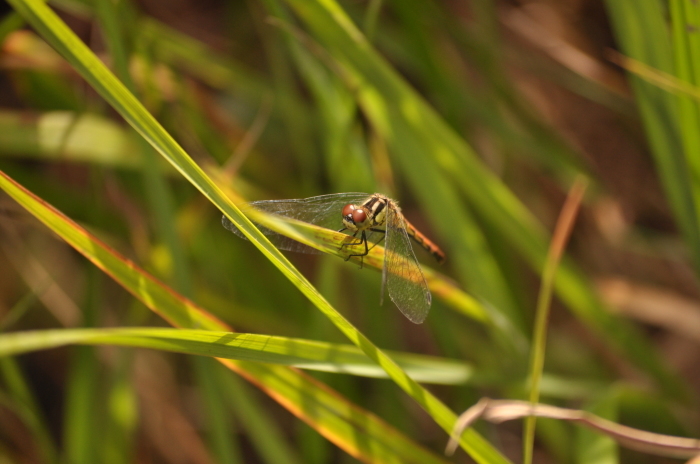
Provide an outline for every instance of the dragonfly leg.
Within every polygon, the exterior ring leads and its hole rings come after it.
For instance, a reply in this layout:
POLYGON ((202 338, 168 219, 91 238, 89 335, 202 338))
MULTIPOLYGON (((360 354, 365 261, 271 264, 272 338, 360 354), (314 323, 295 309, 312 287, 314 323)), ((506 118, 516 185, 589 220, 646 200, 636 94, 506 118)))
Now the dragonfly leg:
MULTIPOLYGON (((363 239, 359 239, 359 241, 355 242, 348 242, 341 244, 340 249, 341 249, 346 246, 350 246, 359 245, 363 243, 363 239)), ((357 238, 356 236, 358 232, 361 232, 358 229, 352 236, 353 238, 357 238)), ((341 232, 346 229, 342 229, 338 232, 341 232)))
POLYGON ((363 230, 361 234, 360 242, 354 244, 357 245, 364 243, 365 247, 365 249, 364 253, 356 254, 352 254, 348 256, 345 260, 347 261, 352 257, 361 257, 361 261, 360 268, 364 267, 363 266, 363 257, 367 255, 369 253, 368 242, 366 236, 366 232, 363 230))
POLYGON ((383 234, 381 239, 379 240, 370 247, 369 250, 373 249, 373 248, 381 243, 386 237, 386 232, 385 230, 377 229, 368 229, 373 232, 378 232, 383 234))

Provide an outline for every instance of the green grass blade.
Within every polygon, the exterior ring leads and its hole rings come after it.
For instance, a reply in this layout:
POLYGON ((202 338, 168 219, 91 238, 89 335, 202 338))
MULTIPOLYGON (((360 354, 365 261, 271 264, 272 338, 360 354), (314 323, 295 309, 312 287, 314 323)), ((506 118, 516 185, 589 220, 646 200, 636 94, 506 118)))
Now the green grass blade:
MULTIPOLYGON (((147 192, 150 205, 151 216, 155 218, 156 228, 159 240, 163 242, 172 261, 174 270, 174 280, 177 290, 187 296, 191 296, 192 292, 191 274, 185 253, 186 248, 178 236, 176 228, 172 227, 176 220, 173 196, 171 190, 159 165, 160 159, 144 139, 139 138, 140 151, 143 162, 143 188, 147 192)), ((215 386, 212 364, 203 359, 195 358, 192 361, 197 382, 202 388, 202 421, 208 425, 207 435, 213 452, 221 463, 237 463, 241 461, 240 452, 234 445, 235 441, 229 439, 234 433, 220 406, 223 400, 221 393, 215 386)), ((132 54, 125 39, 126 34, 133 34, 133 31, 121 30, 126 27, 133 27, 135 22, 126 20, 131 6, 128 2, 115 3, 110 0, 96 0, 96 9, 113 62, 115 72, 132 93, 136 88, 129 72, 129 58, 132 54)))
MULTIPOLYGON (((101 455, 102 447, 97 446, 100 436, 104 433, 102 427, 106 425, 104 410, 98 408, 101 377, 98 374, 100 366, 94 348, 85 346, 76 348, 71 354, 71 363, 66 383, 65 402, 65 412, 63 418, 63 424, 66 459, 71 463, 84 464, 102 460, 101 455)), ((88 283, 80 323, 86 327, 94 327, 97 316, 99 312, 103 274, 93 267, 89 267, 86 272, 88 283)), ((7 338, 13 338, 8 333, 7 338)))
MULTIPOLYGON (((112 329, 68 329, 8 333, 0 339, 0 356, 15 355, 73 344, 86 345, 115 345, 163 350, 195 355, 294 366, 299 368, 380 378, 387 378, 386 374, 356 347, 308 340, 253 334, 197 330, 152 328, 116 328, 112 329)), ((470 377, 472 371, 464 363, 427 356, 395 352, 394 356, 407 373, 418 381, 440 384, 465 384, 470 377)))
POLYGON ((225 89, 236 91, 236 95, 242 98, 251 98, 257 101, 265 94, 271 91, 271 85, 264 76, 233 62, 214 52, 204 44, 192 38, 149 17, 140 18, 138 26, 134 31, 144 43, 151 46, 155 55, 159 60, 186 71, 214 88, 225 89))
POLYGON ((132 367, 131 352, 121 354, 118 368, 110 376, 109 388, 106 399, 108 418, 106 422, 104 433, 108 439, 101 440, 102 447, 101 452, 105 462, 122 463, 130 463, 134 461, 136 452, 134 446, 139 425, 138 398, 136 388, 131 381, 132 367))

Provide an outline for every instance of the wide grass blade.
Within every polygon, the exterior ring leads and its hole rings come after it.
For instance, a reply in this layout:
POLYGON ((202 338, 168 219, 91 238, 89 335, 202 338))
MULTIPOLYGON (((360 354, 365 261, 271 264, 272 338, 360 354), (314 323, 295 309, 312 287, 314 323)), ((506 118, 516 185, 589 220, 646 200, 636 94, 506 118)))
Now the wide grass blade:
MULTIPOLYGON (((8 333, 0 339, 0 356, 15 355, 73 344, 86 345, 112 345, 156 349, 194 355, 292 366, 307 369, 379 378, 386 378, 387 374, 362 353, 357 347, 307 340, 264 335, 202 330, 151 328, 111 328, 107 329, 67 329, 8 333)), ((461 362, 426 356, 403 353, 392 353, 392 357, 417 381, 439 384, 464 384, 470 379, 471 369, 461 362)))

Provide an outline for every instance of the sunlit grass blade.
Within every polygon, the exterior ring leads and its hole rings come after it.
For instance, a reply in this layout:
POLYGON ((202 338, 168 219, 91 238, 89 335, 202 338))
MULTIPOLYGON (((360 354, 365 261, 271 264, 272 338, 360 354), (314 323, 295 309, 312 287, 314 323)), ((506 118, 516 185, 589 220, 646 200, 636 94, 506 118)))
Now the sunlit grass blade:
MULTIPOLYGON (((465 217, 455 222, 455 212, 466 210, 461 203, 462 194, 469 199, 471 205, 499 236, 522 255, 533 268, 539 271, 545 261, 548 247, 548 237, 544 228, 509 189, 481 162, 471 148, 372 48, 336 2, 285 0, 313 32, 315 37, 327 51, 345 67, 351 85, 361 83, 356 93, 359 104, 376 129, 385 137, 397 164, 405 175, 430 217, 431 223, 448 237, 455 237, 451 244, 454 258, 464 264, 457 269, 472 278, 470 251, 460 242, 479 233, 473 229, 478 226, 465 217)), ((627 358, 653 377, 669 396, 685 396, 679 381, 660 360, 659 356, 631 325, 610 314, 585 276, 570 261, 563 259, 555 283, 556 293, 580 319, 603 334, 605 339, 623 351, 627 358)), ((509 303, 499 296, 499 291, 510 292, 498 284, 500 272, 492 268, 496 263, 484 260, 483 276, 475 276, 479 295, 512 317, 517 324, 517 316, 508 311, 509 303)), ((489 250, 476 246, 471 251, 479 250, 485 254, 489 250)))
MULTIPOLYGON (((387 374, 368 358, 356 346, 334 344, 316 341, 254 334, 197 330, 152 328, 110 328, 106 329, 70 329, 8 333, 0 339, 0 356, 15 355, 72 344, 87 345, 115 345, 163 350, 195 355, 292 366, 307 369, 379 378, 386 378, 387 374)), ((465 384, 471 376, 471 369, 464 363, 432 357, 402 353, 392 353, 392 357, 417 381, 440 384, 465 384)))
MULTIPOLYGON (((400 456, 407 462, 439 462, 440 459, 397 432, 374 416, 353 405, 321 383, 297 371, 283 366, 219 359, 228 367, 260 387, 269 395, 301 419, 307 422, 324 436, 353 456, 367 460, 390 460, 400 456)), ((185 298, 179 295, 109 248, 86 231, 41 200, 33 196, 0 171, 0 187, 69 244, 131 293, 148 307, 175 326, 225 332, 228 327, 185 298)), ((490 456, 492 452, 487 444, 483 450, 478 447, 481 439, 477 434, 470 442, 484 457, 483 462, 507 462, 501 458, 490 456)))

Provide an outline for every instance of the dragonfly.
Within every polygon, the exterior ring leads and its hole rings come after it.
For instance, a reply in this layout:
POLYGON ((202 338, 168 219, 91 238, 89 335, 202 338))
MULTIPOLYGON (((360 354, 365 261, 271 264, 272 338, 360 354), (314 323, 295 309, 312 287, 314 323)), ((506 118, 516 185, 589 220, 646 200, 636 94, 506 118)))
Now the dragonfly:
MULTIPOLYGON (((440 263, 445 262, 445 255, 442 250, 419 231, 404 217, 397 202, 382 194, 352 193, 337 193, 301 199, 255 201, 242 206, 242 212, 251 207, 263 212, 301 221, 347 233, 357 240, 342 243, 340 249, 347 248, 349 252, 346 261, 353 257, 364 258, 372 247, 384 242, 385 251, 382 272, 382 288, 380 296, 380 306, 386 289, 392 301, 409 320, 417 324, 422 323, 427 316, 431 305, 431 295, 422 271, 411 246, 411 239, 426 250, 440 263)), ((264 227, 259 228, 279 249, 297 252, 318 254, 322 252, 264 227)), ((242 238, 247 237, 224 215, 221 223, 224 227, 242 238)))

